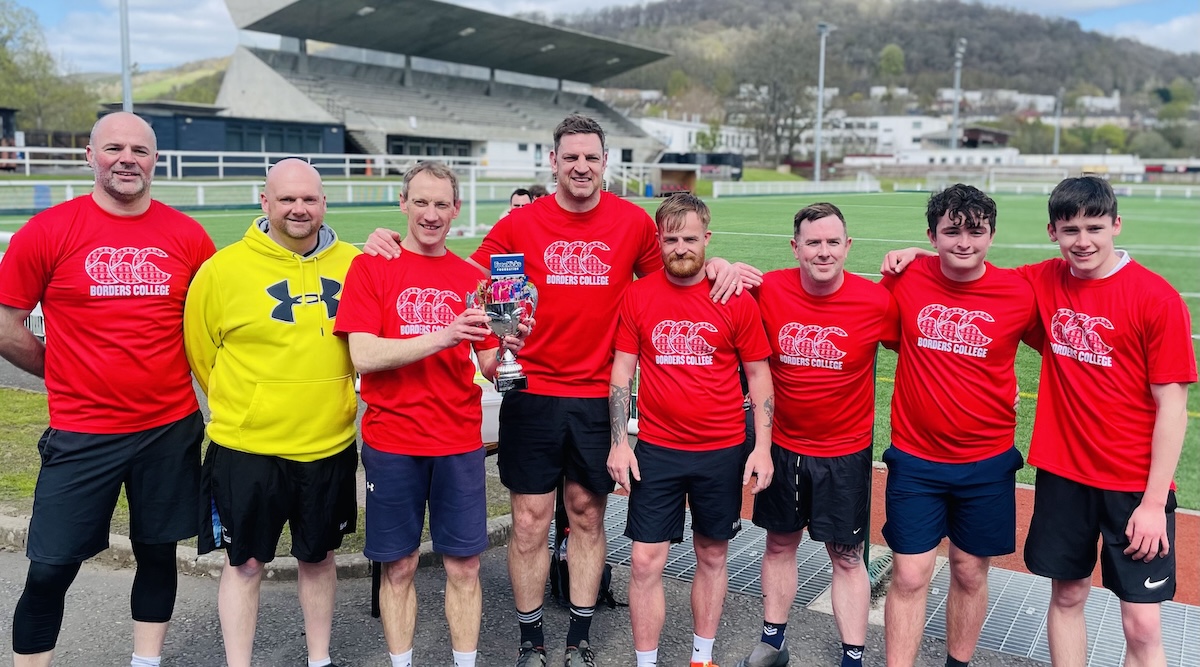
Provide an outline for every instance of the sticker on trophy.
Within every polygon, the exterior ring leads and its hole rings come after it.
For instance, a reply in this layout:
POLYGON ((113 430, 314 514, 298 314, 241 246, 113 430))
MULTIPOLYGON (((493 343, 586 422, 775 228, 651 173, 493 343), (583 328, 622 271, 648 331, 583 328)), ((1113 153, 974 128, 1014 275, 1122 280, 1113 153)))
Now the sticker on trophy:
MULTIPOLYGON (((491 255, 491 280, 481 280, 475 291, 466 295, 467 308, 482 308, 489 317, 488 325, 498 337, 516 336, 522 320, 533 316, 538 300, 537 290, 524 274, 524 255, 516 254, 491 255)), ((499 392, 527 388, 528 380, 511 349, 502 353, 494 384, 499 392)))

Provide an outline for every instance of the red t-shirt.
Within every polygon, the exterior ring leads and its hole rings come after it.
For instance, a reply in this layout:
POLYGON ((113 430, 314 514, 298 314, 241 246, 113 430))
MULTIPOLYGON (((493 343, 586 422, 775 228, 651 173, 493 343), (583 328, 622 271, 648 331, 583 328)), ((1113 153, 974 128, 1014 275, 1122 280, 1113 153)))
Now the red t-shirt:
POLYGON ((1019 269, 1031 282, 1037 296, 1039 314, 1045 333, 1037 411, 1028 463, 1055 474, 1100 489, 1134 492, 1145 491, 1151 460, 1151 442, 1157 409, 1149 385, 1197 382, 1197 373, 1188 309, 1177 291, 1161 277, 1132 260, 1110 277, 1091 280, 1075 278, 1063 259, 1053 259, 1019 269))
POLYGON ((1001 454, 1014 445, 1016 380, 1014 364, 1018 345, 1024 335, 1037 329, 1033 289, 1015 270, 986 265, 986 273, 978 280, 956 283, 943 275, 937 256, 918 259, 898 278, 885 277, 881 284, 891 290, 899 311, 901 333, 892 407, 892 444, 907 453, 938 463, 971 463, 1001 454))
POLYGON ((89 193, 39 213, 17 231, 0 266, 0 303, 19 309, 30 309, 41 301, 47 335, 45 371, 51 428, 87 433, 114 434, 142 431, 179 420, 198 409, 183 344, 183 309, 188 286, 202 263, 216 251, 213 243, 199 222, 155 200, 144 214, 130 217, 113 216, 99 207, 89 193))
MULTIPOLYGON (((471 452, 481 447, 481 389, 474 381, 476 367, 470 358, 471 344, 465 342, 397 369, 362 374, 360 394, 367 407, 361 422, 362 441, 383 452, 414 456, 443 456, 471 452)), ((362 255, 355 258, 348 272, 334 330, 343 335, 354 332, 368 333, 382 338, 407 339, 442 330, 465 310, 465 295, 475 289, 481 277, 478 269, 450 252, 437 258, 406 251, 396 261, 362 255)), ((498 348, 499 339, 492 335, 475 346, 480 350, 498 348)))
POLYGON ((604 191, 598 206, 586 213, 572 213, 561 208, 553 196, 540 198, 530 205, 512 211, 495 225, 471 258, 487 268, 492 254, 524 252, 527 275, 540 294, 535 316, 537 325, 518 358, 529 379, 528 392, 541 395, 587 398, 607 398, 620 298, 637 273, 644 276, 663 267, 654 222, 642 208, 604 191))
POLYGON ((686 288, 673 285, 661 271, 635 282, 626 292, 620 308, 620 324, 616 338, 616 350, 639 356, 640 376, 638 387, 639 437, 660 446, 691 451, 715 450, 739 444, 745 440, 743 401, 738 373, 739 361, 762 361, 772 353, 764 332, 758 307, 748 294, 732 298, 725 304, 714 304, 709 296, 711 285, 707 280, 686 288))
POLYGON ((847 455, 871 446, 874 419, 875 359, 878 343, 897 341, 898 325, 895 307, 888 291, 871 281, 846 272, 844 284, 833 294, 817 297, 804 291, 799 267, 768 272, 756 294, 772 350, 771 366, 776 408, 771 441, 793 452, 811 456, 832 457, 847 455))

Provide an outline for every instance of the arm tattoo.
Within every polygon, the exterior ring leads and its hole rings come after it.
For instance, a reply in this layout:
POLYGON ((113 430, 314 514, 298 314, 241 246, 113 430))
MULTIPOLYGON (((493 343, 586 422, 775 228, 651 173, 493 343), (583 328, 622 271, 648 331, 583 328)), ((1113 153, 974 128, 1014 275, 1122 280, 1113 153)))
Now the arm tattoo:
POLYGON ((826 544, 830 550, 844 563, 851 566, 856 566, 862 562, 864 547, 863 543, 851 545, 830 542, 826 544))
POLYGON ((632 378, 624 388, 610 383, 609 407, 612 444, 615 448, 618 443, 627 439, 627 433, 630 410, 632 378))
POLYGON ((774 406, 775 402, 773 394, 767 398, 764 403, 764 408, 766 420, 766 425, 769 427, 773 426, 774 406))

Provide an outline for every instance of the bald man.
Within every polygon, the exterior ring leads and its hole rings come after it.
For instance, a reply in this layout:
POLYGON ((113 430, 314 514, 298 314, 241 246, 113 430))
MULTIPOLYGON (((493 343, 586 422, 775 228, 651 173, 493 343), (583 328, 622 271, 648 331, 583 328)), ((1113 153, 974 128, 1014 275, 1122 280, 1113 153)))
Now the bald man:
POLYGON ((200 266, 216 249, 197 221, 150 198, 150 186, 158 154, 152 127, 134 114, 114 113, 99 119, 92 130, 85 157, 96 175, 92 192, 37 214, 15 234, 0 270, 0 357, 45 380, 49 404, 49 427, 38 443, 42 464, 35 490, 27 547, 30 562, 26 584, 13 616, 14 664, 20 667, 49 666, 62 624, 65 596, 83 561, 108 548, 110 521, 122 485, 129 501, 129 534, 137 564, 131 598, 134 638, 132 666, 157 666, 176 594, 175 542, 196 535, 195 507, 203 426, 183 349, 182 326, 185 296, 200 266), (49 335, 45 346, 22 325, 30 310, 41 302, 49 335))
POLYGON ((262 212, 239 241, 221 250, 200 268, 186 302, 184 325, 187 360, 210 405, 209 444, 202 470, 200 553, 224 548, 226 559, 219 587, 218 605, 228 666, 249 667, 258 610, 259 592, 265 564, 274 559, 284 523, 290 524, 292 555, 298 560, 298 585, 310 666, 331 665, 329 649, 336 582, 334 551, 355 527, 357 517, 354 370, 345 339, 334 335, 334 326, 346 273, 359 250, 341 241, 323 221, 327 206, 320 177, 312 165, 288 158, 270 168, 261 197, 262 212))

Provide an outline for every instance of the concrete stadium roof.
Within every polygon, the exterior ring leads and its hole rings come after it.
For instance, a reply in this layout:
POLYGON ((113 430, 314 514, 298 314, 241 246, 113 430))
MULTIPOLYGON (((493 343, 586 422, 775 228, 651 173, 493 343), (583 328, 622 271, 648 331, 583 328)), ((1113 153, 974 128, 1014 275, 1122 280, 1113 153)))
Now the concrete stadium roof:
POLYGON ((593 84, 666 57, 669 53, 561 28, 485 12, 435 0, 225 0, 236 25, 242 29, 444 61, 593 84))

